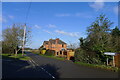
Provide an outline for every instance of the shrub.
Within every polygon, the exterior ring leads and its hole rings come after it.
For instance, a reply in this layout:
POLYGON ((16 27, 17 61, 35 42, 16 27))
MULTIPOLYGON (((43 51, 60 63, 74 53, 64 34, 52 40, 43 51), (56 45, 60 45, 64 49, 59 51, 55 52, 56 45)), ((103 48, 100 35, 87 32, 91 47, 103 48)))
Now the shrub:
POLYGON ((94 53, 96 52, 92 52, 88 51, 86 53, 86 51, 82 49, 79 49, 75 50, 75 54, 74 58, 75 56, 75 61, 78 62, 82 62, 92 64, 101 64, 101 60, 100 62, 99 57, 96 57, 98 56, 94 53))
POLYGON ((45 54, 46 50, 42 50, 41 49, 40 54, 45 54))
POLYGON ((11 54, 15 52, 14 51, 13 47, 10 46, 5 44, 5 42, 2 42, 2 53, 7 53, 11 54))
POLYGON ((45 55, 50 56, 54 56, 55 52, 54 50, 48 50, 50 49, 46 50, 45 55))

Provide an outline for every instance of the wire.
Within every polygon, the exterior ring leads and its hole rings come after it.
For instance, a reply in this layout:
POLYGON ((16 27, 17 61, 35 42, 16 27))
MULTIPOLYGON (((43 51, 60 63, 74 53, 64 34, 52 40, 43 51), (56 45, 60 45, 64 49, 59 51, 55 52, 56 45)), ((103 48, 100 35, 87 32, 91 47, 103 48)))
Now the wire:
POLYGON ((31 6, 31 2, 30 2, 27 13, 26 12, 25 23, 27 22, 27 21, 30 10, 31 6))

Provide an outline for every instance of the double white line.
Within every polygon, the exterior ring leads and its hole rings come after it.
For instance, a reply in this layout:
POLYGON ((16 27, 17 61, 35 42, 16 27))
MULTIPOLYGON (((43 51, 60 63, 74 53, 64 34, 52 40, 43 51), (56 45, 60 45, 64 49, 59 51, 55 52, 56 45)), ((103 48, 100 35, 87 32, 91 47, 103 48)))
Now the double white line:
MULTIPOLYGON (((40 68, 44 71, 50 76, 55 79, 55 77, 42 67, 38 67, 40 68)), ((33 67, 38 66, 40 66, 33 60, 29 60, 30 62, 33 66, 33 67)))

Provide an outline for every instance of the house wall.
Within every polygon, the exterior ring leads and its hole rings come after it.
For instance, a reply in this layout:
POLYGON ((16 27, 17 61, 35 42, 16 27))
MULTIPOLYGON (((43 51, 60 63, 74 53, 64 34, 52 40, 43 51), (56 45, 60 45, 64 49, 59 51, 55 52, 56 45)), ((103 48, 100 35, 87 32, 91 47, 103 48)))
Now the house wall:
POLYGON ((67 50, 67 44, 62 44, 64 45, 60 44, 59 45, 56 41, 56 44, 52 44, 48 43, 47 45, 43 45, 47 48, 45 49, 55 50, 55 56, 67 57, 65 58, 68 60, 70 60, 71 57, 74 57, 74 51, 70 50, 67 50), (60 51, 62 48, 63 48, 68 51, 64 52, 66 51, 62 51, 62 55, 61 53, 60 55, 61 51, 60 51))
POLYGON ((47 44, 49 45, 44 45, 46 48, 47 49, 58 51, 60 51, 62 48, 67 49, 67 45, 65 43, 64 45, 60 44, 47 44))
POLYGON ((44 44, 43 42, 43 45, 46 49, 55 50, 55 56, 59 53, 62 48, 65 48, 63 49, 67 50, 67 44, 59 44, 58 41, 59 43, 59 38, 58 38, 53 41, 55 41, 54 44, 51 44, 49 40, 48 43, 49 44, 44 44))
POLYGON ((46 44, 42 45, 47 49, 49 49, 49 45, 44 45, 46 44))

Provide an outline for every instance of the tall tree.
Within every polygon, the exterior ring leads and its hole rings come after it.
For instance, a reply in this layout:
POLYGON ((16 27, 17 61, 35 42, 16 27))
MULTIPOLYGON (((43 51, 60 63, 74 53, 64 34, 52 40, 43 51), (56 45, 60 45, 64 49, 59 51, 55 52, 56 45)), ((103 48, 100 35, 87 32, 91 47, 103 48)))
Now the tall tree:
POLYGON ((120 52, 120 31, 118 27, 117 26, 112 30, 111 35, 112 35, 111 42, 112 45, 111 46, 114 50, 116 52, 120 52))
MULTIPOLYGON (((24 27, 23 26, 25 25, 21 24, 13 24, 12 27, 6 28, 8 29, 3 30, 3 41, 5 46, 11 48, 11 50, 16 51, 14 52, 16 56, 18 52, 22 46, 23 39, 23 35, 24 27)), ((27 30, 26 36, 29 32, 27 30)), ((26 37, 27 39, 27 36, 26 37)))
POLYGON ((91 45, 92 50, 97 51, 103 53, 106 49, 105 48, 109 40, 110 34, 110 30, 111 32, 110 28, 113 23, 114 22, 112 22, 107 18, 106 17, 106 16, 102 14, 103 15, 101 15, 98 17, 97 18, 95 21, 96 22, 93 22, 91 26, 89 26, 87 30, 88 34, 88 37, 87 37, 90 42, 92 46, 91 45))
POLYGON ((110 21, 106 16, 102 14, 103 15, 101 15, 98 17, 96 19, 87 29, 87 34, 88 34, 87 38, 83 39, 83 38, 78 39, 80 40, 80 51, 81 49, 80 55, 82 56, 81 52, 82 54, 83 52, 83 56, 87 58, 85 59, 84 57, 83 60, 85 60, 90 63, 101 63, 101 61, 104 62, 106 57, 103 53, 103 52, 111 50, 111 49, 108 50, 109 45, 107 44, 110 43, 110 39, 111 35, 110 34, 111 30, 110 28, 113 23, 113 22, 110 21))

